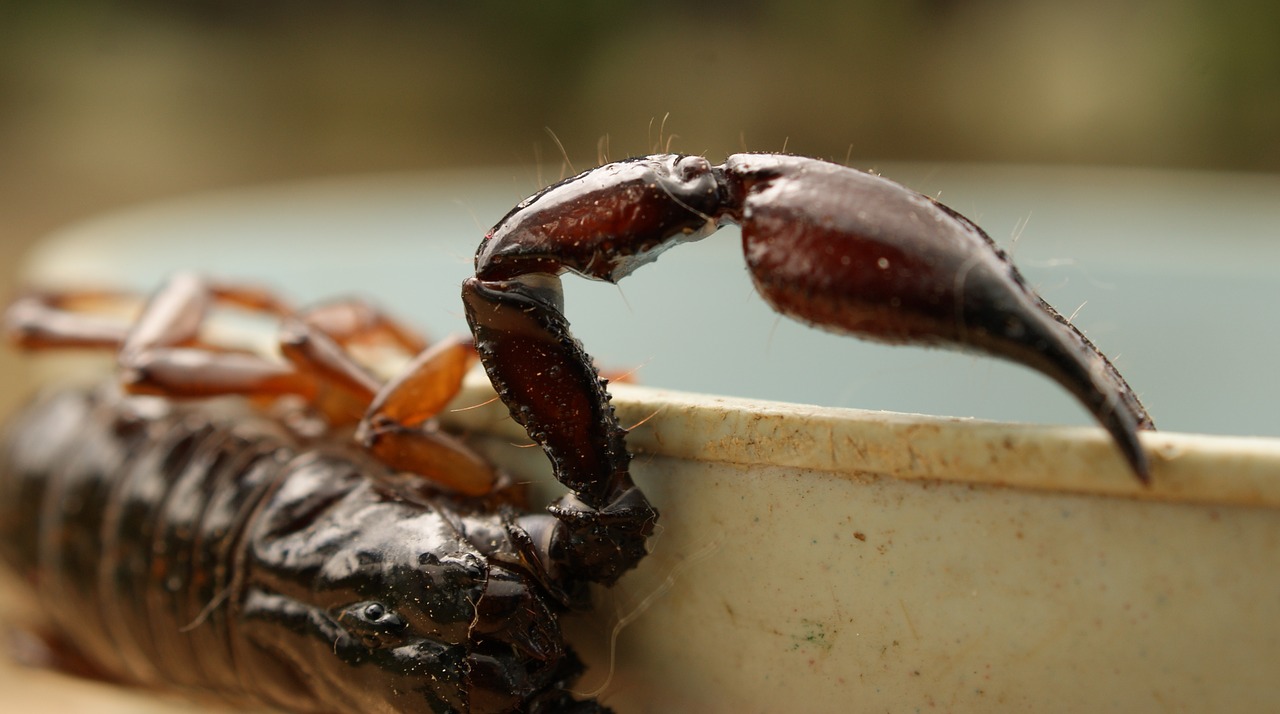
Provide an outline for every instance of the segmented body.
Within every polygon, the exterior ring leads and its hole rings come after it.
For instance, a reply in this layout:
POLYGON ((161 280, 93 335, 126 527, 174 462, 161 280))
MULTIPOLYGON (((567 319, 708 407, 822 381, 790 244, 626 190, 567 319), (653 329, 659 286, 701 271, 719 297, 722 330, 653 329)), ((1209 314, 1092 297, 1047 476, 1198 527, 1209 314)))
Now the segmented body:
POLYGON ((0 461, 0 524, 5 558, 31 582, 58 630, 67 634, 81 653, 122 681, 212 691, 235 700, 278 706, 291 711, 501 711, 575 673, 576 662, 562 645, 554 605, 524 574, 509 535, 510 517, 454 498, 410 499, 380 484, 388 469, 356 449, 341 445, 313 448, 238 398, 182 407, 171 401, 122 397, 114 387, 47 395, 11 422, 0 461), (353 675, 387 679, 388 701, 369 700, 347 684, 353 675), (483 685, 486 677, 504 679, 505 700, 483 685), (492 625, 478 632, 481 610, 492 625))

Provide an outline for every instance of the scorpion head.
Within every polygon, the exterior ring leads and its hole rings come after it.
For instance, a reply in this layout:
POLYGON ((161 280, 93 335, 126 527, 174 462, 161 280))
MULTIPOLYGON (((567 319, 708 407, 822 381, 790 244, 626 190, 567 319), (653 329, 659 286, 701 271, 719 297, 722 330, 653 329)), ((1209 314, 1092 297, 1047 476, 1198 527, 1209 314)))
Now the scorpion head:
POLYGON ((261 520, 249 536, 246 573, 241 592, 237 659, 243 679, 266 700, 285 709, 366 712, 506 711, 571 674, 574 666, 566 657, 556 617, 524 572, 496 565, 472 543, 507 546, 505 531, 493 518, 448 513, 384 493, 372 481, 341 461, 315 459, 295 467, 280 489, 267 500, 261 520), (350 470, 335 477, 335 467, 350 470))
POLYGON ((462 708, 466 703, 457 700, 475 605, 482 591, 485 572, 481 560, 456 543, 458 537, 440 515, 382 498, 351 463, 316 457, 291 468, 279 489, 270 496, 248 540, 240 609, 237 661, 243 679, 266 700, 285 709, 336 709, 342 711, 436 711, 462 708))

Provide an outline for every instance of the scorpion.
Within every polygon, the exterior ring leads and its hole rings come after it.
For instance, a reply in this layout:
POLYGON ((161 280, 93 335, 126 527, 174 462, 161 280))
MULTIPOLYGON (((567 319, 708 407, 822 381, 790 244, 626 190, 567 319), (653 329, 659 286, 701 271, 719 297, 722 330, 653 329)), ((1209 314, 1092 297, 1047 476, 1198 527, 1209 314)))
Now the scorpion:
POLYGON ((12 420, 0 456, 0 521, 5 559, 31 584, 50 615, 49 650, 113 681, 216 693, 233 701, 299 712, 608 712, 608 706, 571 690, 583 667, 560 631, 560 615, 590 607, 592 586, 610 586, 642 559, 659 514, 632 480, 625 432, 611 408, 607 383, 570 329, 563 310, 562 274, 616 282, 672 246, 706 237, 725 224, 740 224, 746 263, 757 290, 776 311, 816 327, 888 343, 951 346, 1014 360, 1053 378, 1079 399, 1107 431, 1139 480, 1150 479, 1138 433, 1154 424, 1113 363, 1029 287, 1005 253, 974 223, 935 200, 879 176, 816 159, 780 154, 737 154, 718 166, 699 156, 661 154, 610 163, 558 182, 521 201, 484 236, 461 294, 472 336, 431 345, 368 303, 350 299, 295 311, 268 291, 179 274, 153 294, 132 322, 101 309, 122 296, 103 292, 32 292, 7 311, 9 335, 24 349, 96 348, 116 351, 117 376, 106 384, 48 393, 12 420), (539 513, 509 478, 433 422, 477 356, 509 413, 542 448, 567 492, 539 513), (278 318, 278 355, 217 343, 201 331, 215 305, 244 309, 278 318), (361 354, 372 343, 414 356, 399 375, 383 382, 361 354))

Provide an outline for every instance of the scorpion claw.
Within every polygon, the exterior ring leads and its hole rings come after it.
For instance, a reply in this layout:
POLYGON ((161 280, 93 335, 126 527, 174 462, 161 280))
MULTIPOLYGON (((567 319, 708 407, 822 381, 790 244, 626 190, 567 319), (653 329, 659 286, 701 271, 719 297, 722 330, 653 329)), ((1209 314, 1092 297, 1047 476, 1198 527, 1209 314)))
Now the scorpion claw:
POLYGON ((482 363, 513 417, 548 454, 557 478, 574 492, 550 510, 558 522, 539 549, 562 554, 555 568, 564 578, 611 582, 643 556, 643 541, 657 515, 631 481, 624 434, 612 410, 607 389, 565 320, 559 276, 566 272, 615 283, 674 245, 703 238, 725 223, 741 224, 745 259, 759 293, 779 312, 816 327, 888 343, 949 346, 1003 357, 1041 371, 1073 393, 1109 432, 1140 481, 1149 480, 1149 466, 1136 432, 1154 427, 1144 408, 1105 355, 1032 291, 1004 253, 972 222, 934 200, 882 178, 818 160, 785 155, 738 154, 716 167, 700 157, 657 155, 608 164, 549 187, 522 202, 493 228, 477 250, 475 275, 463 284, 463 300, 482 363))
MULTIPOLYGON (((488 372, 497 385, 511 385, 530 372, 577 376, 560 385, 595 406, 573 412, 595 422, 591 428, 563 427, 562 410, 531 390, 499 389, 515 416, 558 464, 577 447, 588 452, 608 443, 611 455, 584 470, 556 471, 572 489, 616 493, 627 461, 618 447, 621 431, 607 406, 607 396, 586 355, 569 334, 557 275, 568 271, 597 280, 617 281, 678 243, 701 239, 725 223, 740 223, 746 261, 759 293, 779 312, 816 327, 888 343, 945 346, 973 350, 1015 361, 1044 373, 1073 393, 1109 432, 1140 481, 1149 481, 1149 465, 1136 432, 1154 427, 1146 410, 1112 364, 1085 336, 1031 290, 1005 254, 974 223, 936 201, 883 178, 815 159, 775 154, 737 154, 715 167, 700 157, 657 155, 608 164, 549 187, 523 202, 496 225, 477 250, 476 274, 464 288, 469 317, 488 372), (525 316, 498 315, 499 304, 525 316), (534 342, 560 347, 532 349, 534 342)), ((598 494, 589 501, 599 509, 606 501, 598 494)))
POLYGON ((1147 482, 1150 468, 1135 432, 1154 427, 1145 409, 1108 359, 1087 338, 1031 290, 1007 256, 977 225, 940 203, 880 177, 813 160, 787 156, 741 155, 730 157, 722 170, 744 198, 741 213, 744 253, 760 295, 779 312, 820 328, 889 343, 951 346, 1005 358, 1040 371, 1074 394, 1110 433, 1139 479, 1147 482))

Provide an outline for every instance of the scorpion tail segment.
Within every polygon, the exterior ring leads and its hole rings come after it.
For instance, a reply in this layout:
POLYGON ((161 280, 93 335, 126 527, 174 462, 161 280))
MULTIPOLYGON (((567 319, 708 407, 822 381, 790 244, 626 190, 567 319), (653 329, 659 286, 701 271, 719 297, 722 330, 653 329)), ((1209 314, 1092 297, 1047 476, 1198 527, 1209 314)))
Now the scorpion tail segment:
POLYGON ((570 333, 567 321, 557 307, 561 295, 558 277, 534 275, 508 281, 484 281, 470 277, 463 285, 464 306, 480 358, 500 398, 508 405, 512 417, 545 450, 557 477, 591 508, 603 509, 633 486, 628 470, 630 458, 622 430, 612 409, 609 396, 588 355, 570 333))
POLYGON ((728 180, 738 182, 745 256, 759 292, 777 311, 817 327, 889 343, 933 345, 976 350, 1022 363, 1053 378, 1074 394, 1110 433, 1141 480, 1147 481, 1148 463, 1135 432, 1153 427, 1149 416, 1114 367, 1084 336, 1030 290, 1010 261, 975 224, 933 200, 880 177, 812 159, 767 155, 730 156, 723 169, 728 180))

